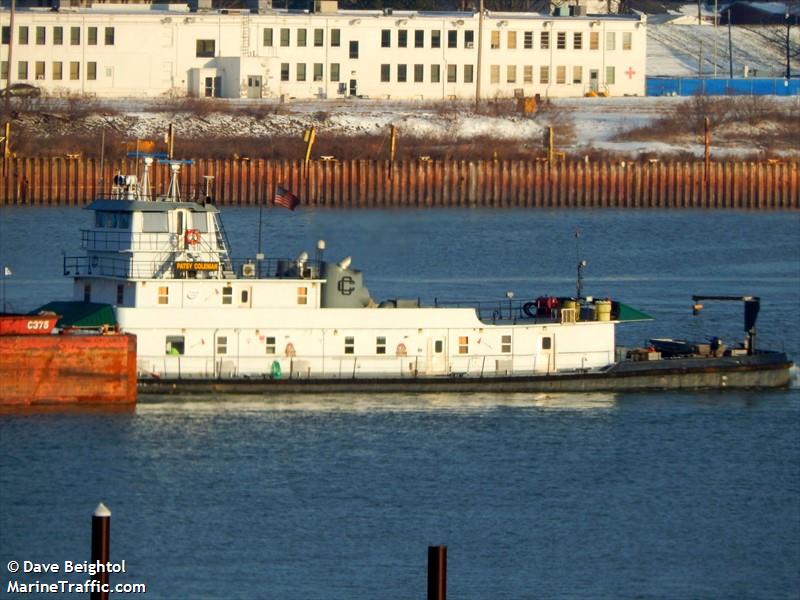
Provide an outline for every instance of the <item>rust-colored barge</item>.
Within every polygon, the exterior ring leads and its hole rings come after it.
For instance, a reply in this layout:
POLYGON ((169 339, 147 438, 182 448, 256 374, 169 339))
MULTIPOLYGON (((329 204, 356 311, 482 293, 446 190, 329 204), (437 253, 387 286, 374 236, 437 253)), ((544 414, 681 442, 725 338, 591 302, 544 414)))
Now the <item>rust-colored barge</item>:
POLYGON ((56 315, 34 315, 0 314, 0 406, 25 406, 49 404, 103 404, 130 405, 136 403, 136 336, 117 333, 112 330, 87 332, 63 330, 59 333, 51 333, 58 319, 56 315))

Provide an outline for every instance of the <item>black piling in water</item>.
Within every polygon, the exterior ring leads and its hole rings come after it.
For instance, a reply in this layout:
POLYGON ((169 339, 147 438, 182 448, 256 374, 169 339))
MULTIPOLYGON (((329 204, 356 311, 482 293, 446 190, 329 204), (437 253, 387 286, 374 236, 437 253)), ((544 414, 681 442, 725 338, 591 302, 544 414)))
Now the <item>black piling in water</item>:
MULTIPOLYGON (((110 561, 110 525, 111 511, 101 502, 94 511, 92 518, 91 561, 96 566, 98 562, 104 565, 110 561)), ((109 596, 108 588, 109 580, 109 574, 105 568, 91 577, 93 582, 90 595, 90 600, 108 600, 109 596)))
POLYGON ((428 546, 428 587, 427 600, 446 600, 446 582, 447 560, 447 546, 428 546))

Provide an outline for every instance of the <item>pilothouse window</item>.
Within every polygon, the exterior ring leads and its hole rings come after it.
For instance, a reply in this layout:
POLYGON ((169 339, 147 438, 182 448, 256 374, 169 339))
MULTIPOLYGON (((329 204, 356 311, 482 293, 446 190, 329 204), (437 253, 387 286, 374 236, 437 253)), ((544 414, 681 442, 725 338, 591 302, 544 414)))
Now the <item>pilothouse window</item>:
POLYGON ((167 215, 166 213, 152 212, 146 212, 142 214, 143 219, 142 222, 142 231, 146 233, 165 233, 169 231, 168 224, 167 215))

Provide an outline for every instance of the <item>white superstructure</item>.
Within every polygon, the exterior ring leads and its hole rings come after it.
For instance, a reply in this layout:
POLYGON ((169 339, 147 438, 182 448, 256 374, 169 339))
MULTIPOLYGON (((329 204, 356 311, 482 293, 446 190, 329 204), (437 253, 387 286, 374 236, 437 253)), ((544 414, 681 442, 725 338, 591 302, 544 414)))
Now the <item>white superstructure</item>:
MULTIPOLYGON (((322 242, 313 260, 304 252, 293 259, 232 260, 219 214, 214 205, 182 201, 178 197, 152 199, 138 192, 149 187, 131 177, 117 176, 112 197, 96 201, 88 207, 93 213, 92 226, 81 233, 86 256, 65 257, 64 272, 74 277, 74 301, 113 304, 120 329, 137 335, 139 376, 144 377, 283 377, 340 378, 346 377, 511 376, 603 369, 614 362, 614 324, 610 302, 545 299, 549 306, 502 299, 488 307, 421 307, 416 300, 393 300, 375 303, 363 284, 362 273, 350 267, 348 258, 336 263, 323 260, 322 242)), ((179 165, 172 165, 176 180, 179 165)))
POLYGON ((479 85, 481 98, 523 96, 574 97, 594 92, 614 96, 645 94, 646 17, 599 14, 564 16, 530 13, 486 13, 483 19, 474 12, 359 11, 333 9, 319 12, 274 10, 252 13, 247 10, 191 11, 184 5, 101 4, 91 8, 19 9, 15 14, 12 64, 8 65, 10 11, 0 11, 4 42, 0 51, 3 83, 24 82, 39 86, 47 93, 82 93, 100 97, 185 96, 239 98, 338 98, 354 96, 399 99, 474 99, 479 85))

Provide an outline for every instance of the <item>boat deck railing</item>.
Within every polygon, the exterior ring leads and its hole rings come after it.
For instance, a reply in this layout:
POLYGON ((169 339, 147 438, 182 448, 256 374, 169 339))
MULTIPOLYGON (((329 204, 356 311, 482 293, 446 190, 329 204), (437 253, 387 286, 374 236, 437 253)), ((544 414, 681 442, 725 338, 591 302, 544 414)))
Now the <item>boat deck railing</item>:
POLYGON ((546 312, 537 312, 530 299, 515 300, 511 299, 477 300, 442 300, 435 297, 434 306, 438 308, 470 308, 475 310, 479 320, 487 324, 507 323, 511 324, 519 322, 530 323, 572 323, 582 320, 594 320, 594 313, 581 315, 578 309, 571 308, 553 309, 546 312), (527 304, 528 311, 524 310, 527 304))

